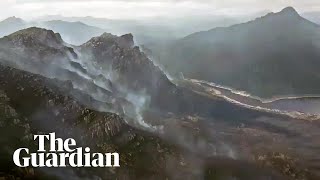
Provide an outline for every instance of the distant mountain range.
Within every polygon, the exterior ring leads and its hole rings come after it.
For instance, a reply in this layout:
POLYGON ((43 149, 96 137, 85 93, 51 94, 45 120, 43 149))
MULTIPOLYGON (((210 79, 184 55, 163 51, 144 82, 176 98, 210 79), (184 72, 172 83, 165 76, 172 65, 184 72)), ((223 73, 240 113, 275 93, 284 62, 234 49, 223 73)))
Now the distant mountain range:
POLYGON ((58 16, 46 16, 38 19, 41 21, 61 20, 68 22, 82 22, 88 25, 98 27, 106 30, 107 32, 118 35, 124 34, 131 33, 133 34, 138 44, 143 44, 148 46, 181 38, 191 33, 199 31, 208 29, 214 27, 231 25, 237 23, 242 22, 247 19, 250 19, 250 17, 241 17, 233 18, 226 16, 194 16, 171 18, 156 17, 150 18, 146 18, 142 20, 124 20, 118 19, 98 18, 89 16, 83 17, 67 17, 56 15, 58 16))
POLYGON ((87 25, 81 22, 69 22, 58 20, 53 20, 51 21, 47 21, 37 24, 37 26, 53 30, 54 32, 58 32, 62 36, 65 41, 74 44, 78 45, 83 43, 87 41, 93 37, 98 36, 104 33, 105 31, 106 30, 96 27, 87 25))
POLYGON ((135 37, 136 42, 141 45, 142 44, 149 46, 154 46, 158 44, 178 39, 183 37, 191 33, 208 29, 214 27, 230 25, 244 21, 252 17, 241 17, 233 18, 225 16, 212 16, 208 17, 204 16, 198 16, 174 18, 153 18, 141 20, 127 20, 113 19, 90 17, 91 16, 83 17, 66 17, 58 15, 51 15, 37 18, 30 22, 28 22, 16 17, 11 17, 5 20, 6 24, 2 27, 0 22, 0 36, 4 36, 27 27, 35 26, 45 28, 51 29, 61 34, 65 41, 69 43, 78 45, 84 43, 92 37, 100 35, 104 32, 120 35, 130 33, 132 33, 135 37), (7 26, 10 21, 11 25, 7 26), (83 32, 82 36, 78 35, 83 32), (15 28, 7 28, 12 26, 15 28))
POLYGON ((0 22, 0 37, 2 37, 6 35, 8 35, 19 30, 23 29, 27 27, 26 23, 22 19, 14 17, 10 17, 0 22))
POLYGON ((39 27, 50 29, 61 34, 61 35, 65 40, 67 42, 73 44, 81 44, 87 41, 93 37, 96 36, 100 35, 106 31, 102 29, 97 27, 87 25, 81 22, 70 22, 58 20, 45 21, 35 22, 27 22, 19 18, 15 17, 10 17, 0 22, 0 37, 11 34, 12 33, 25 28, 34 26, 39 27))
POLYGON ((211 30, 195 33, 177 41, 166 48, 160 54, 160 60, 172 73, 182 72, 186 77, 191 78, 203 79, 234 88, 239 90, 243 90, 262 97, 267 97, 283 95, 304 94, 319 94, 320 90, 320 26, 300 16, 293 7, 288 7, 277 13, 270 13, 262 17, 249 22, 222 28, 215 28, 211 30))

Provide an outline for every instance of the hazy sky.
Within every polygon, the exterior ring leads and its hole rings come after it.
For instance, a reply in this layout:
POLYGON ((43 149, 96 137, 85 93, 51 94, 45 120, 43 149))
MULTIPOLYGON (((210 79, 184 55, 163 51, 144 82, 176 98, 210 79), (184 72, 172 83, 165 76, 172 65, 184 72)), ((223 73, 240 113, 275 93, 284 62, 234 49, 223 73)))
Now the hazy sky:
POLYGON ((241 15, 253 13, 270 10, 273 11, 277 11, 287 6, 294 6, 299 12, 310 11, 316 11, 320 10, 320 0, 0 0, 0 19, 3 19, 9 16, 16 16, 26 18, 30 18, 48 15, 81 16, 90 16, 121 19, 160 16, 166 16, 170 17, 174 16, 197 15, 213 14, 218 15, 241 15))

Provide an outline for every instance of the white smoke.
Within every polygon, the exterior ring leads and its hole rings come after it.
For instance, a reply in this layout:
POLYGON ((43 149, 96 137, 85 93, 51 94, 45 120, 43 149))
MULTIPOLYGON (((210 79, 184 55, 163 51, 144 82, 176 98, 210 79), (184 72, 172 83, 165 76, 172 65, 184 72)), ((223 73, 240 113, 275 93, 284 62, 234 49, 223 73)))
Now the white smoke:
POLYGON ((104 64, 99 64, 88 54, 83 55, 77 52, 79 58, 75 58, 69 53, 67 58, 60 58, 50 59, 47 64, 38 64, 42 61, 38 59, 31 59, 25 60, 23 54, 25 53, 24 49, 20 49, 15 57, 7 56, 11 54, 0 54, 2 61, 15 67, 32 73, 39 74, 48 78, 60 80, 66 82, 71 82, 73 89, 78 90, 89 96, 94 100, 98 102, 97 110, 105 112, 112 112, 122 116, 124 112, 124 116, 135 121, 134 124, 148 130, 155 131, 156 127, 152 127, 143 120, 143 111, 149 106, 150 98, 145 92, 136 92, 132 91, 122 84, 118 83, 118 75, 110 69, 112 69, 111 67, 104 64), (77 67, 71 66, 72 63, 77 64, 77 67), (120 104, 121 108, 118 107, 120 104), (116 89, 112 88, 116 87, 116 89))
MULTIPOLYGON (((138 126, 148 130, 155 131, 159 127, 154 127, 145 122, 143 118, 143 111, 148 108, 150 101, 150 97, 145 91, 139 92, 135 92, 131 91, 123 85, 119 84, 117 79, 118 75, 112 71, 110 66, 102 69, 101 64, 96 63, 92 58, 86 59, 78 51, 79 59, 72 59, 72 61, 78 62, 87 72, 90 75, 84 77, 89 77, 89 81, 90 80, 97 86, 111 92, 114 90, 106 85, 106 81, 110 81, 113 85, 117 86, 117 93, 120 97, 125 99, 134 106, 130 106, 122 105, 122 109, 125 115, 132 119, 136 120, 138 126)), ((87 58, 91 56, 86 55, 87 58)), ((83 73, 79 73, 80 76, 83 73)))

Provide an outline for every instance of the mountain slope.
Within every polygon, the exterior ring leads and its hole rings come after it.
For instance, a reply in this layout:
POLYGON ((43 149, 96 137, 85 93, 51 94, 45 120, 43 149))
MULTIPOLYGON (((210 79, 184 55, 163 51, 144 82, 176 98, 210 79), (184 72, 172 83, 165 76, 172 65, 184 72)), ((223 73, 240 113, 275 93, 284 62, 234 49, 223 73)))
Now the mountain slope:
POLYGON ((175 85, 169 81, 165 74, 156 66, 153 63, 144 53, 140 51, 139 47, 135 46, 134 43, 132 34, 128 34, 121 36, 117 36, 105 33, 103 35, 93 38, 83 45, 79 46, 78 51, 92 59, 91 60, 105 69, 110 69, 113 73, 114 82, 115 81, 119 82, 128 88, 138 93, 144 93, 149 95, 154 103, 159 104, 161 101, 166 104, 165 102, 171 100, 165 97, 174 95, 173 91, 176 89, 175 85))
POLYGON ((288 7, 277 13, 271 13, 248 23, 240 24, 224 28, 217 28, 207 31, 193 34, 182 39, 173 44, 161 58, 164 64, 173 72, 183 72, 186 77, 202 79, 246 91, 258 96, 265 97, 293 94, 316 94, 320 92, 320 74, 317 67, 320 65, 320 55, 319 51, 320 45, 320 27, 317 25, 303 18, 292 8, 288 7))
MULTIPOLYGON (((84 178, 89 179, 94 179, 98 177, 105 179, 124 177, 126 179, 137 176, 142 173, 148 172, 150 177, 162 174, 162 179, 166 177, 165 167, 160 164, 165 162, 166 156, 174 156, 177 152, 169 147, 161 140, 142 131, 129 127, 122 118, 117 115, 112 113, 96 111, 85 105, 79 99, 75 99, 73 93, 64 88, 67 83, 59 81, 16 69, 0 65, 0 130, 1 135, 0 140, 1 145, 0 150, 1 159, 0 166, 0 177, 6 179, 80 179, 84 178), (92 151, 104 153, 118 151, 121 155, 121 168, 117 168, 112 171, 105 171, 105 169, 83 169, 81 170, 69 168, 56 169, 51 171, 47 171, 42 168, 18 168, 12 161, 13 152, 17 149, 23 147, 27 147, 31 149, 36 149, 37 147, 33 140, 33 135, 47 133, 55 132, 57 137, 68 138, 73 138, 77 140, 77 145, 81 147, 90 147, 92 151), (143 166, 144 161, 153 165, 143 166)), ((84 93, 80 96, 86 96, 84 93)))
POLYGON ((2 64, 6 65, 44 76, 50 78, 55 78, 62 81, 71 81, 70 90, 75 91, 74 95, 84 100, 81 102, 88 106, 96 108, 102 111, 113 112, 119 113, 134 119, 136 118, 141 119, 143 109, 147 108, 149 105, 164 108, 168 111, 172 106, 171 110, 179 109, 174 100, 177 89, 175 85, 170 82, 163 72, 150 61, 134 44, 132 35, 115 36, 110 34, 106 34, 92 39, 81 46, 72 46, 65 43, 62 39, 60 35, 49 30, 34 27, 22 30, 0 39, 0 60, 2 64), (78 96, 78 91, 81 91, 88 95, 89 99, 78 96))

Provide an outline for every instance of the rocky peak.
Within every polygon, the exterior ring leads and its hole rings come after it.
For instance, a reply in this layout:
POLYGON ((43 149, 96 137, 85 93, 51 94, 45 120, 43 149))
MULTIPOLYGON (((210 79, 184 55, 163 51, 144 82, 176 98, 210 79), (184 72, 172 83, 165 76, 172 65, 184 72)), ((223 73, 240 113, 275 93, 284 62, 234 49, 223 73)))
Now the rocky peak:
POLYGON ((130 47, 133 47, 134 45, 133 35, 130 33, 131 34, 127 34, 123 35, 120 37, 123 44, 125 44, 130 47))
MULTIPOLYGON (((288 28, 292 30, 297 28, 295 27, 299 26, 299 24, 307 22, 309 23, 309 21, 300 16, 298 12, 292 7, 287 7, 276 13, 272 12, 266 15, 245 23, 233 25, 229 27, 236 28, 241 28, 236 30, 238 32, 245 28, 250 28, 257 29, 261 32, 261 28, 268 29, 270 27, 282 29, 288 29, 288 28)), ((213 32, 216 30, 223 30, 226 28, 215 28, 208 32, 213 32)))
POLYGON ((77 58, 78 56, 74 51, 73 47, 68 47, 66 43, 62 39, 60 34, 52 32, 54 31, 35 27, 24 29, 4 37, 0 39, 0 43, 3 45, 12 47, 13 48, 23 49, 25 53, 26 51, 39 55, 37 57, 41 59, 48 57, 60 56, 67 57, 71 54, 73 58, 77 58))
POLYGON ((128 49, 133 47, 134 46, 133 35, 131 34, 126 34, 121 36, 117 36, 109 33, 104 33, 100 36, 96 37, 93 38, 83 45, 84 46, 95 48, 103 48, 105 49, 109 47, 114 45, 118 46, 122 48, 128 49))
POLYGON ((134 46, 133 35, 131 34, 126 34, 121 36, 117 36, 105 33, 100 36, 93 38, 89 41, 81 46, 80 47, 80 52, 83 54, 89 54, 89 57, 94 61, 95 61, 102 66, 107 66, 111 67, 111 70, 117 74, 117 78, 116 82, 129 89, 133 92, 145 92, 151 97, 153 104, 158 104, 158 102, 162 101, 161 97, 165 94, 169 94, 175 87, 161 70, 156 66, 153 63, 143 52, 141 52, 139 47, 134 46))
POLYGON ((285 21, 290 20, 296 20, 301 19, 301 17, 297 11, 292 7, 287 7, 283 9, 279 12, 275 13, 270 13, 263 17, 261 18, 277 18, 277 19, 281 18, 287 20, 285 21))
POLYGON ((299 16, 298 12, 292 7, 287 7, 285 8, 279 12, 279 14, 292 15, 296 15, 294 16, 298 15, 299 16))
POLYGON ((18 45, 22 45, 30 47, 33 45, 46 45, 52 47, 59 48, 64 46, 64 42, 62 39, 60 34, 56 33, 52 32, 54 31, 35 27, 31 27, 31 28, 24 29, 16 32, 10 35, 5 37, 6 40, 10 40, 13 44, 18 45))

